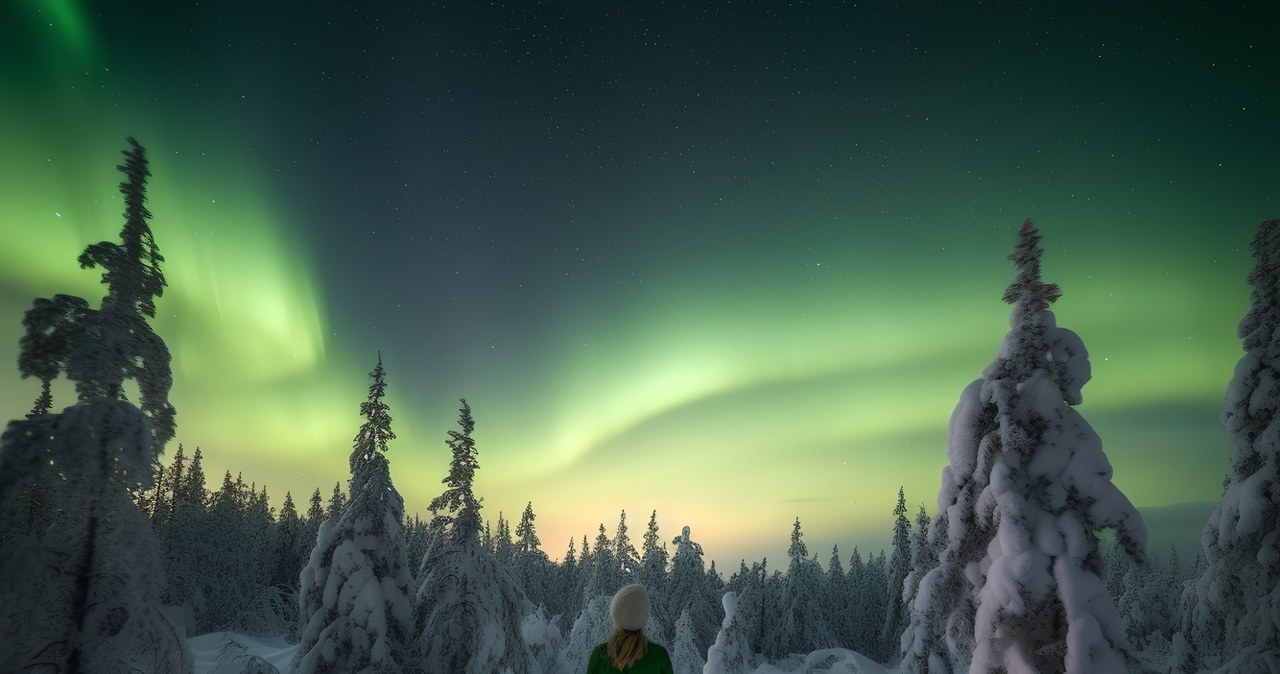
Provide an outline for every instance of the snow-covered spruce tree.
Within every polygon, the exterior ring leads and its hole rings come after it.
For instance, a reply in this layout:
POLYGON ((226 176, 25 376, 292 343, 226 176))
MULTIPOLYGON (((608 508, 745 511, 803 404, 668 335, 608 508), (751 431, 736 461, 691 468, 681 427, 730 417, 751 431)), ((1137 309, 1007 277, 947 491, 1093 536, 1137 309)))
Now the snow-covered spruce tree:
POLYGON ((906 579, 910 574, 912 564, 911 545, 911 525, 906 516, 907 512, 904 489, 900 486, 897 501, 893 510, 894 526, 892 541, 892 552, 888 568, 887 603, 884 625, 881 635, 882 647, 878 650, 896 660, 901 635, 907 623, 908 614, 904 602, 904 597, 907 593, 906 579))
POLYGON ((175 488, 173 514, 168 523, 159 533, 164 551, 164 567, 167 584, 164 604, 182 607, 189 613, 188 621, 196 631, 207 611, 204 590, 208 568, 213 562, 212 555, 222 552, 213 549, 209 534, 211 515, 207 509, 209 498, 205 484, 202 449, 197 447, 185 474, 178 473, 176 463, 170 470, 172 480, 177 472, 181 477, 174 479, 175 488))
POLYGON ((695 643, 695 630, 690 612, 686 607, 680 614, 673 628, 673 638, 670 652, 673 674, 702 674, 705 662, 701 654, 707 652, 695 643))
POLYGON ((326 519, 331 519, 335 520, 340 517, 347 503, 347 497, 342 488, 340 482, 336 482, 326 507, 326 519))
POLYGON ((1139 514, 1111 481, 1112 472, 1098 437, 1072 406, 1081 403, 1080 389, 1089 379, 1087 353, 1075 333, 1058 327, 1048 306, 1061 295, 1056 285, 1041 282, 1039 233, 1029 219, 1023 226, 1012 256, 1018 275, 1003 297, 1014 306, 1008 332, 996 358, 963 394, 952 417, 948 444, 949 466, 944 470, 938 505, 945 517, 947 542, 936 567, 924 577, 912 611, 912 621, 904 636, 903 672, 1000 671, 1098 673, 1125 672, 1126 650, 1121 619, 1102 583, 1097 531, 1110 527, 1130 555, 1140 556, 1147 534, 1139 514))
POLYGON ((725 593, 722 598, 724 615, 721 628, 712 647, 708 651, 704 674, 746 674, 754 669, 755 659, 747 629, 738 618, 737 611, 739 594, 731 590, 725 593))
POLYGON ((855 586, 855 604, 862 616, 855 624, 852 649, 881 661, 887 661, 890 655, 884 651, 881 636, 889 602, 888 558, 882 549, 877 555, 869 558, 863 569, 855 586))
MULTIPOLYGON (((673 556, 671 572, 668 581, 667 610, 665 615, 678 617, 683 610, 688 610, 693 630, 694 642, 702 653, 713 643, 718 627, 718 611, 714 608, 719 596, 709 589, 701 545, 691 539, 690 527, 684 526, 680 536, 672 540, 676 549, 673 556)), ((674 639, 674 632, 669 636, 674 639)))
POLYGON ((553 571, 550 559, 540 548, 540 541, 536 533, 535 520, 536 516, 529 501, 515 530, 516 537, 514 550, 513 573, 532 603, 542 606, 544 610, 555 608, 557 598, 552 595, 556 591, 551 575, 553 571))
MULTIPOLYGON (((750 568, 746 567, 744 559, 740 563, 740 569, 730 580, 728 584, 730 590, 736 593, 735 619, 743 631, 754 659, 765 651, 766 635, 770 633, 765 626, 765 616, 768 591, 763 562, 753 562, 750 568)), ((772 606, 768 610, 772 616, 772 606)))
POLYGON ((274 548, 269 560, 271 567, 270 581, 272 585, 286 588, 295 596, 298 588, 298 579, 305 562, 298 557, 296 552, 299 548, 299 540, 303 524, 290 491, 286 493, 275 527, 274 548))
POLYGON ((548 590, 552 613, 558 618, 557 625, 567 635, 577 614, 581 609, 581 594, 579 582, 579 567, 574 538, 570 537, 568 546, 560 564, 552 566, 551 584, 548 590))
POLYGON ((620 586, 633 582, 636 573, 640 567, 640 555, 631 542, 629 537, 625 510, 622 510, 614 538, 611 542, 614 552, 614 558, 621 575, 620 586))
POLYGON ((674 621, 667 613, 667 576, 668 554, 659 534, 659 529, 656 519, 656 510, 653 510, 642 539, 640 566, 636 574, 636 582, 645 587, 651 599, 651 620, 655 620, 664 625, 671 625, 674 621))
POLYGON ((349 462, 352 474, 350 483, 351 497, 336 520, 323 523, 309 561, 299 577, 300 639, 293 662, 294 670, 312 673, 393 673, 411 666, 410 644, 413 638, 413 589, 402 529, 404 502, 392 483, 385 453, 394 435, 385 395, 385 371, 379 354, 366 401, 361 404, 360 413, 365 419, 354 439, 349 462))
POLYGON ((481 504, 473 492, 474 473, 479 468, 473 435, 474 423, 469 405, 462 399, 459 422, 462 432, 450 431, 448 443, 452 454, 449 472, 443 481, 447 489, 428 506, 444 520, 445 532, 429 547, 421 565, 415 620, 418 659, 424 671, 458 674, 541 674, 541 668, 520 635, 522 619, 534 610, 508 571, 480 544, 481 504))
POLYGON ((1184 602, 1189 609, 1183 618, 1183 638, 1191 648, 1194 667, 1227 672, 1280 671, 1280 413, 1280 280, 1280 219, 1262 222, 1251 244, 1255 265, 1248 278, 1252 291, 1252 306, 1237 328, 1245 353, 1238 363, 1228 388, 1221 420, 1231 438, 1230 469, 1224 493, 1203 530, 1200 547, 1205 566, 1189 587, 1184 602))
POLYGON ((828 647, 838 647, 847 648, 851 647, 853 628, 853 613, 855 609, 853 587, 845 572, 843 563, 837 545, 833 545, 832 553, 827 567, 823 590, 826 599, 823 603, 828 626, 835 641, 828 647))
MULTIPOLYGON (((573 623, 561 654, 560 666, 552 674, 578 674, 586 669, 589 658, 593 649, 608 638, 613 629, 612 620, 609 612, 611 596, 602 595, 591 598, 585 603, 573 623)), ((644 633, 652 639, 651 625, 646 625, 644 633)))
MULTIPOLYGON (((912 554, 911 570, 904 582, 903 599, 903 607, 906 612, 906 624, 910 624, 911 608, 917 595, 922 578, 928 571, 937 566, 937 550, 931 535, 932 521, 922 503, 916 515, 911 544, 912 554)), ((901 653, 900 643, 901 639, 899 634, 899 643, 892 644, 894 653, 900 657, 901 653)))
POLYGON ((493 538, 493 545, 492 552, 499 562, 505 565, 510 566, 513 560, 515 547, 512 538, 509 522, 505 520, 501 512, 498 514, 498 522, 497 529, 493 538))
POLYGON ((323 499, 320 489, 316 487, 309 499, 307 512, 302 522, 302 526, 298 540, 297 557, 303 560, 303 566, 309 558, 311 550, 315 547, 320 526, 327 517, 323 504, 323 499))
POLYGON ((543 607, 539 605, 533 612, 525 617, 521 624, 521 634, 524 641, 543 672, 550 672, 559 664, 560 653, 564 641, 562 633, 553 619, 548 617, 543 607))
POLYGON ((804 543, 800 520, 795 518, 788 551, 789 563, 779 609, 781 623, 780 646, 783 653, 806 653, 820 649, 836 647, 839 643, 828 625, 825 602, 823 572, 818 562, 808 558, 807 547, 804 543))
POLYGON ((586 558, 589 563, 584 569, 586 576, 582 599, 588 600, 594 597, 605 595, 611 596, 623 584, 623 576, 614 551, 613 542, 608 538, 604 524, 600 522, 593 552, 586 558))
POLYGON ((19 371, 24 376, 42 380, 42 393, 31 418, 10 423, 0 440, 0 520, 22 514, 13 501, 17 495, 48 488, 58 511, 43 529, 30 530, 0 547, 0 671, 120 672, 189 672, 191 665, 175 629, 159 612, 163 575, 156 538, 130 495, 150 488, 158 455, 174 432, 172 407, 167 400, 171 381, 169 350, 147 323, 165 286, 160 256, 147 221, 146 180, 150 176, 144 150, 132 137, 122 165, 125 222, 120 243, 102 242, 88 246, 78 260, 83 268, 102 267, 107 292, 98 309, 91 309, 85 299, 64 295, 36 300, 24 318, 26 333, 20 340, 19 371), (75 384, 79 402, 55 415, 44 385, 63 373, 75 384), (137 407, 123 399, 126 379, 137 383, 137 407))

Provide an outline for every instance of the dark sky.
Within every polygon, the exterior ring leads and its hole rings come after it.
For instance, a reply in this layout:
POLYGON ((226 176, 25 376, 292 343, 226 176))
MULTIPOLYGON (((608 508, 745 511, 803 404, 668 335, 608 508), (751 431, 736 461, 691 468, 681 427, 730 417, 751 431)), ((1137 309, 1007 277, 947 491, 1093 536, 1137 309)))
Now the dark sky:
MULTIPOLYGON (((1022 219, 1034 217, 1046 238, 1045 276, 1063 287, 1058 323, 1082 334, 1095 370, 1080 410, 1102 436, 1120 485, 1143 510, 1216 499, 1227 450, 1216 416, 1240 346, 1233 329, 1247 306, 1248 242, 1261 219, 1276 216, 1279 63, 1270 3, 685 3, 135 3, 25 0, 0 7, 0 132, 5 150, 0 219, 13 242, 0 251, 0 357, 15 355, 22 312, 36 295, 97 293, 96 276, 75 268, 79 249, 120 229, 115 165, 127 134, 139 137, 153 158, 152 222, 171 283, 155 325, 174 352, 180 442, 203 446, 213 476, 228 468, 294 497, 343 478, 366 375, 380 349, 387 366, 397 432, 392 471, 412 512, 434 495, 448 459, 443 441, 462 395, 476 408, 486 516, 515 516, 532 499, 549 553, 626 509, 635 532, 654 508, 670 536, 686 523, 721 562, 784 548, 794 516, 805 521, 812 547, 885 544, 896 487, 931 509, 945 455, 946 421, 959 393, 995 355, 1008 315, 999 298, 1013 271, 1005 259, 1022 219)), ((13 419, 24 412, 37 387, 13 374, 2 398, 13 419)))

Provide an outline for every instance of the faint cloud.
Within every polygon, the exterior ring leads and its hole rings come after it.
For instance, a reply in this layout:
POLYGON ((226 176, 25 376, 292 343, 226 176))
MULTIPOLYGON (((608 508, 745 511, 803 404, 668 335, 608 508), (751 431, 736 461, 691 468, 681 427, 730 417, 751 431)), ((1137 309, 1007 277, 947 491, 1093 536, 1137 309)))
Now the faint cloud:
POLYGON ((801 503, 817 503, 834 501, 835 499, 828 497, 799 497, 795 498, 787 499, 778 502, 784 504, 801 503))

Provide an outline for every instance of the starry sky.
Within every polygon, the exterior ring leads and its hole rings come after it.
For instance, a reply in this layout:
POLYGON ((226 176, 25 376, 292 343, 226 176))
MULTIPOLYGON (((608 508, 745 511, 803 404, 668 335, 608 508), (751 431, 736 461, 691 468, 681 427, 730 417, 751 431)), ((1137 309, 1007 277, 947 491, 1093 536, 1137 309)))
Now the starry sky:
MULTIPOLYGON (((179 443, 202 447, 213 487, 226 469, 299 501, 343 478, 371 367, 381 351, 393 417, 392 474, 411 512, 423 512, 448 467, 445 440, 463 396, 474 406, 486 518, 515 517, 532 500, 544 549, 559 558, 571 537, 614 529, 623 508, 635 542, 653 509, 667 539, 688 524, 711 558, 729 572, 740 559, 782 558, 796 516, 814 553, 886 546, 897 489, 933 510, 951 411, 963 387, 992 359, 1007 325, 1008 254, 1023 218, 1035 218, 1045 238, 1044 276, 1064 289, 1054 312, 1090 349, 1094 376, 1079 410, 1101 435, 1120 486, 1147 516, 1158 541, 1193 541, 1226 472, 1227 440, 1216 418, 1240 348, 1234 328, 1248 306, 1249 241, 1260 220, 1277 217, 1280 51, 1267 29, 1268 3, 880 3, 303 3, 20 0, 0 5, 0 224, 0 361, 11 363, 0 410, 19 419, 39 390, 14 367, 22 315, 33 298, 63 292, 99 298, 98 275, 75 264, 86 243, 115 238, 122 223, 116 164, 130 134, 149 149, 152 224, 170 284, 153 325, 173 351, 179 443)), ((64 382, 57 403, 73 402, 64 382)))

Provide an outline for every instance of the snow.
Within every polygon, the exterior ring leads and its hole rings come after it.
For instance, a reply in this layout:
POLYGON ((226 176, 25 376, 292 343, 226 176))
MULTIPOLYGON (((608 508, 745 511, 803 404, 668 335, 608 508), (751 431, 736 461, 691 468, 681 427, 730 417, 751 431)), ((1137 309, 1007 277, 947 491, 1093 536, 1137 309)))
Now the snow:
MULTIPOLYGON (((297 646, 284 644, 282 640, 258 639, 228 632, 217 632, 187 639, 187 644, 194 657, 194 674, 241 674, 246 662, 256 656, 275 667, 280 674, 293 674, 291 663, 297 646)), ((791 656, 777 663, 760 665, 754 669, 746 670, 741 674, 897 674, 898 670, 886 668, 860 653, 845 649, 822 649, 803 656, 791 656)), ((720 670, 705 670, 714 673, 720 670)))
POLYGON ((286 674, 293 671, 291 665, 297 646, 284 644, 282 640, 263 640, 227 632, 217 632, 189 638, 186 643, 194 658, 194 674, 238 674, 243 670, 245 662, 256 655, 277 668, 280 674, 286 674))

